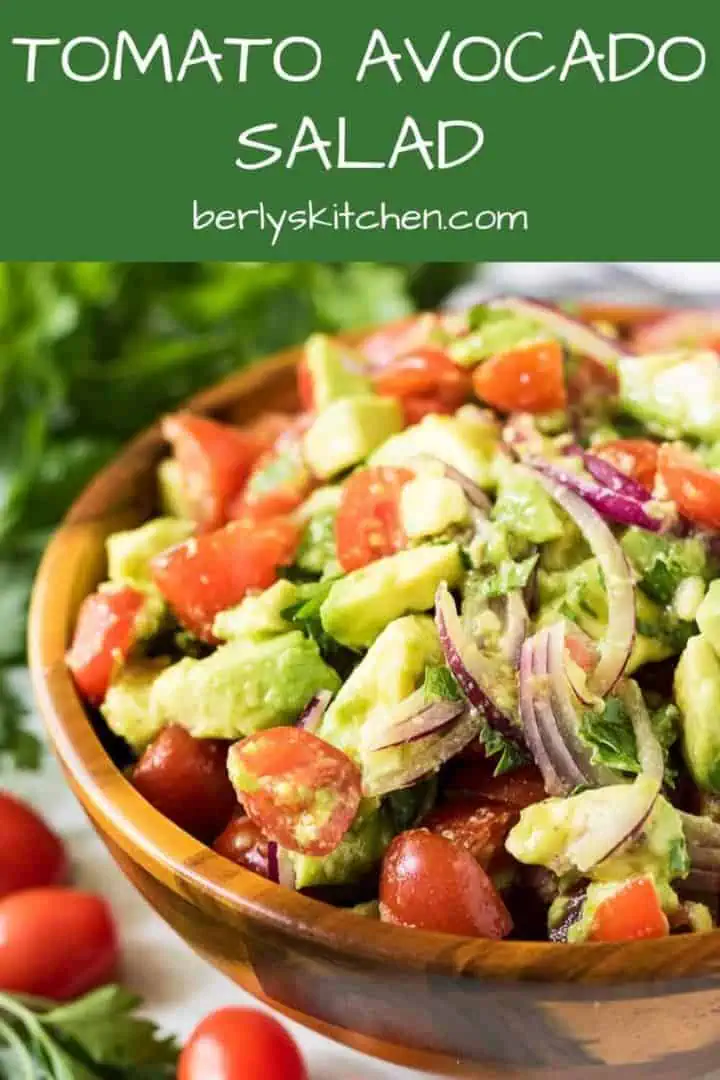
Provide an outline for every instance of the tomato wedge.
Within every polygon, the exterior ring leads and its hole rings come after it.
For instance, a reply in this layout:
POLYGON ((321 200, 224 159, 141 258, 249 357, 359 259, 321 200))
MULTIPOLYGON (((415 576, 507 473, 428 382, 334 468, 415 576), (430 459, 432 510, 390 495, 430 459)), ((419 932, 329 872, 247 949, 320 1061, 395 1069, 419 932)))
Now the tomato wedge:
POLYGON ((374 467, 358 471, 350 477, 344 486, 342 500, 336 517, 335 530, 338 558, 342 568, 347 572, 361 568, 382 557, 393 554, 405 547, 407 541, 400 519, 400 494, 403 487, 415 476, 410 469, 390 467, 374 467))
POLYGON ((617 439, 592 447, 592 453, 608 462, 620 471, 635 480, 651 492, 654 485, 658 459, 658 446, 650 440, 642 439, 617 439))
POLYGON ((616 893, 598 905, 594 918, 589 940, 596 942, 613 942, 664 937, 669 934, 669 924, 660 904, 655 887, 649 878, 639 878, 631 880, 616 893))
POLYGON ((706 468, 694 454, 679 444, 667 444, 660 447, 658 455, 658 474, 669 496, 676 504, 680 513, 698 525, 713 530, 720 530, 720 473, 706 468))
POLYGON ((433 833, 444 837, 471 854, 486 870, 497 855, 504 850, 503 845, 509 831, 520 817, 517 811, 496 806, 483 805, 478 799, 469 798, 453 801, 435 809, 423 820, 423 826, 433 833))
POLYGON ((228 519, 228 504, 243 486, 256 459, 275 442, 289 421, 273 413, 263 418, 255 425, 243 429, 189 413, 176 413, 165 418, 162 425, 163 434, 172 445, 180 469, 184 493, 199 528, 205 531, 211 531, 223 525, 228 519))
POLYGON ((136 589, 126 586, 97 592, 87 597, 80 608, 72 644, 66 659, 80 693, 90 705, 98 706, 102 704, 114 674, 126 659, 136 642, 138 621, 147 601, 146 595, 136 589))
POLYGON ((424 829, 416 829, 401 834, 392 841, 383 861, 379 891, 381 919, 396 925, 495 939, 506 937, 513 927, 509 912, 487 874, 471 854, 442 835, 436 835, 424 829))
POLYGON ((546 341, 492 356, 473 371, 473 386, 478 397, 499 410, 505 412, 520 411, 534 413, 545 413, 566 408, 567 398, 564 374, 564 350, 558 342, 546 341))
POLYGON ((377 372, 374 379, 375 388, 379 394, 398 398, 405 407, 406 422, 415 423, 429 412, 452 413, 469 398, 471 387, 470 374, 458 366, 441 349, 419 348, 392 361, 377 372))
POLYGON ((228 760, 228 769, 237 794, 246 812, 267 839, 274 840, 287 849, 312 855, 327 855, 337 847, 356 815, 361 796, 361 774, 354 762, 342 752, 316 736, 302 729, 280 727, 252 735, 232 747, 228 760))
POLYGON ((249 590, 264 590, 275 582, 279 568, 291 562, 300 537, 300 527, 287 518, 277 518, 259 522, 233 522, 221 529, 189 540, 162 553, 153 560, 151 567, 154 581, 183 625, 203 640, 213 643, 212 626, 216 614, 240 602, 249 590))

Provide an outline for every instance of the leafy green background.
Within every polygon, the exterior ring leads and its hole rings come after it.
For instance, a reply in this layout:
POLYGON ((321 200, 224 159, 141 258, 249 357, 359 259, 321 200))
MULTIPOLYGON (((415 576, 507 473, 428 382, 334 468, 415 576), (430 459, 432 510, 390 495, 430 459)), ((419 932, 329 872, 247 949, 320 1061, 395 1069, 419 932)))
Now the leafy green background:
POLYGON ((314 329, 332 331, 390 320, 420 307, 434 307, 471 269, 462 263, 379 264, 375 263, 0 263, 0 759, 32 767, 39 748, 23 727, 23 709, 7 678, 8 667, 24 661, 26 616, 33 573, 51 531, 79 490, 131 435, 198 388, 271 351, 302 340, 314 329))

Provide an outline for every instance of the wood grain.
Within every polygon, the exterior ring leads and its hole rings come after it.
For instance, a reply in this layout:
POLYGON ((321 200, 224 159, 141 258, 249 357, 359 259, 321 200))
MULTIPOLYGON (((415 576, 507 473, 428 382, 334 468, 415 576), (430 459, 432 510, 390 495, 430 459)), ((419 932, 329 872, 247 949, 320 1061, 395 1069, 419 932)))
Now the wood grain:
MULTIPOLYGON (((164 451, 158 426, 136 439, 82 494, 48 547, 35 585, 30 620, 29 645, 34 689, 49 735, 71 785, 119 865, 155 908, 201 954, 245 988, 299 1020, 339 1040, 393 1061, 457 1076, 593 1077, 701 1077, 720 1059, 720 931, 617 946, 482 941, 390 927, 320 903, 267 882, 213 853, 162 817, 129 784, 106 753, 76 693, 63 661, 80 602, 104 575, 104 538, 114 530, 144 521, 154 508, 154 466, 164 451)), ((190 402, 193 409, 242 422, 266 409, 293 410, 296 406, 293 372, 299 352, 290 351, 234 376, 190 402)), ((645 311, 623 315, 625 324, 649 317, 645 311)))

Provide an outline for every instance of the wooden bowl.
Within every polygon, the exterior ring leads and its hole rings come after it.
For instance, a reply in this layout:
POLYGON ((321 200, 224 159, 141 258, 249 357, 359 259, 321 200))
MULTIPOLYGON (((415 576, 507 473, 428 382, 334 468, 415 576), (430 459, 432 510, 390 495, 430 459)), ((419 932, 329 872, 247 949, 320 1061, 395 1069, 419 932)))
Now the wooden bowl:
MULTIPOLYGON (((153 510, 155 464, 165 450, 158 426, 138 437, 83 493, 50 543, 38 575, 32 603, 29 642, 34 689, 53 744, 72 787, 116 861, 152 905, 196 951, 246 989, 297 1020, 336 1039, 386 1059, 455 1076, 526 1075, 536 1077, 654 1076, 671 1078, 704 1076, 720 1056, 720 932, 617 945, 493 942, 390 927, 285 890, 225 860, 169 822, 132 788, 106 752, 65 668, 64 657, 80 603, 105 574, 104 541, 110 532, 142 522, 153 510)), ((293 410, 296 406, 293 370, 300 353, 294 349, 238 374, 191 402, 194 409, 241 422, 266 409, 293 410)), ((620 312, 629 324, 649 313, 620 312)))

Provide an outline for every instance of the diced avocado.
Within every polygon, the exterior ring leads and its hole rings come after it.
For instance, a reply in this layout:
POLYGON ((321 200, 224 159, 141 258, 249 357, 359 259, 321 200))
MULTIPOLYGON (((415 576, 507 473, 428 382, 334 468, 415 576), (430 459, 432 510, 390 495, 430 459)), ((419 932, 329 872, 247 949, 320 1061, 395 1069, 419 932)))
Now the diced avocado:
POLYGON ((169 457, 160 462, 157 472, 160 505, 163 513, 169 516, 184 519, 190 519, 192 515, 190 506, 185 491, 179 464, 175 458, 169 457))
POLYGON ((523 468, 498 458, 496 469, 498 484, 497 497, 492 513, 493 520, 503 525, 513 533, 532 543, 543 543, 560 538, 564 531, 564 523, 552 500, 539 483, 523 468))
POLYGON ((312 856, 288 852, 295 872, 295 888, 300 889, 315 886, 350 884, 362 879, 382 858, 394 835, 392 824, 386 811, 379 807, 379 799, 364 799, 352 826, 334 851, 325 857, 312 856))
POLYGON ((400 502, 400 515, 405 534, 410 540, 438 535, 453 527, 467 524, 470 520, 469 506, 465 495, 460 485, 453 480, 440 476, 419 476, 402 487, 400 502))
POLYGON ((280 636, 258 641, 231 641, 203 660, 187 658, 175 664, 159 677, 152 689, 151 707, 163 723, 178 722, 197 737, 235 739, 258 730, 294 722, 316 692, 322 689, 336 691, 340 683, 338 676, 321 658, 317 645, 297 630, 280 636))
POLYGON ((194 531, 195 525, 190 521, 172 517, 158 517, 138 528, 113 534, 107 538, 106 545, 108 564, 108 576, 112 582, 146 585, 151 582, 150 563, 154 557, 169 548, 188 539, 194 531))
POLYGON ((720 366, 715 352, 690 350, 657 355, 623 358, 619 363, 620 398, 623 408, 664 438, 673 439, 689 436, 708 442, 720 440, 720 366))
POLYGON ((374 465, 391 465, 395 466, 412 465, 415 459, 424 455, 430 455, 457 469, 482 488, 493 487, 492 462, 497 445, 497 428, 491 420, 482 423, 475 417, 457 415, 453 417, 431 414, 416 425, 391 438, 372 455, 370 463, 374 465))
POLYGON ((282 612, 296 602, 298 589, 295 584, 285 579, 281 579, 260 594, 246 596, 240 604, 217 615, 213 625, 213 636, 224 641, 266 638, 291 631, 292 627, 282 616, 282 612))
POLYGON ((170 663, 166 658, 134 660, 127 664, 110 686, 101 710, 109 728, 117 735, 124 738, 136 753, 140 753, 154 740, 166 723, 150 706, 151 691, 154 684, 170 663))
POLYGON ((321 412, 304 436, 304 451, 307 462, 315 475, 323 479, 335 476, 363 461, 374 450, 403 427, 402 408, 394 398, 365 395, 336 400, 321 412))
POLYGON ((703 635, 691 638, 681 656, 675 672, 674 687, 675 700, 681 712, 683 753, 688 768, 698 787, 707 791, 720 792, 720 661, 713 648, 703 635))
POLYGON ((640 528, 632 527, 625 532, 621 544, 640 580, 640 586, 647 595, 660 604, 669 604, 681 582, 691 577, 704 577, 709 573, 707 549, 698 537, 680 538, 659 535, 640 528))
POLYGON ((306 523, 296 555, 295 563, 303 571, 324 577, 335 576, 340 572, 337 556, 335 532, 336 510, 326 510, 313 515, 306 523))
POLYGON ((437 546, 428 545, 406 550, 379 560, 340 579, 333 584, 320 612, 323 629, 337 641, 351 648, 367 648, 390 622, 408 613, 428 611, 433 607, 436 590, 442 581, 446 581, 451 589, 459 584, 463 575, 463 566, 458 545, 451 543, 437 546))
POLYGON ((335 401, 340 399, 373 392, 372 382, 366 373, 363 360, 342 343, 323 334, 315 334, 307 342, 305 352, 305 360, 312 385, 314 408, 319 412, 335 401))
POLYGON ((464 366, 473 366, 495 354, 504 352, 535 340, 544 335, 539 324, 526 317, 516 315, 509 311, 489 309, 480 326, 469 335, 458 340, 450 345, 449 353, 456 362, 464 366))
POLYGON ((304 458, 301 445, 297 440, 289 439, 282 445, 273 450, 251 474, 244 491, 244 497, 250 502, 255 499, 260 499, 267 494, 285 490, 302 492, 309 484, 311 478, 309 470, 304 458))
POLYGON ((400 703, 422 684, 426 667, 443 661, 438 635, 432 619, 424 615, 412 615, 395 620, 382 632, 361 662, 351 674, 324 715, 318 731, 319 735, 357 760, 361 758, 361 739, 363 726, 400 703))
POLYGON ((696 612, 696 618, 698 626, 703 636, 715 650, 716 654, 720 657, 720 579, 711 583, 707 593, 696 612))
POLYGON ((293 517, 301 524, 307 523, 310 519, 319 514, 334 513, 338 510, 343 496, 343 489, 341 484, 335 485, 326 485, 316 489, 309 496, 294 513, 293 517))

